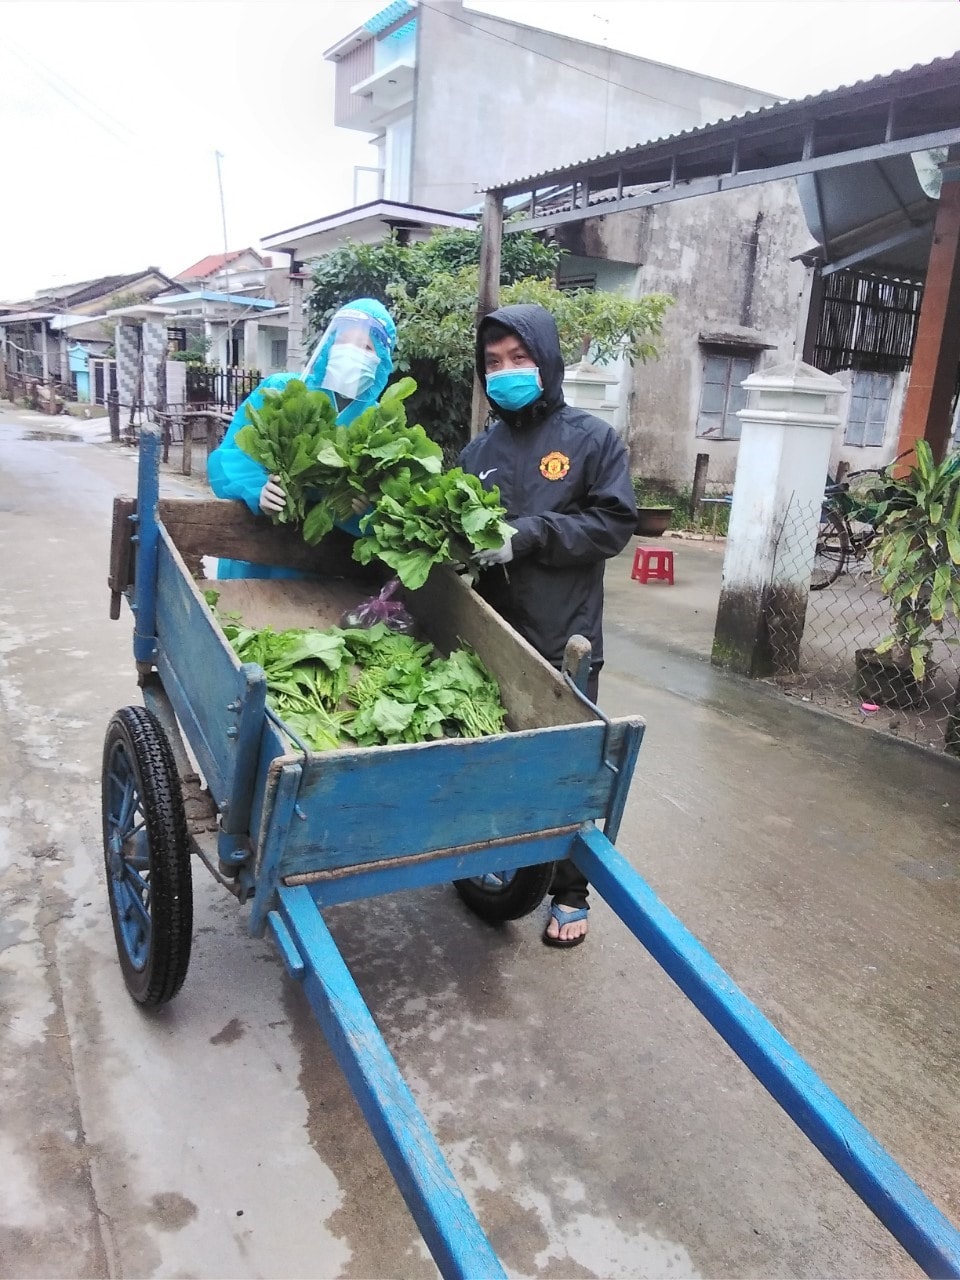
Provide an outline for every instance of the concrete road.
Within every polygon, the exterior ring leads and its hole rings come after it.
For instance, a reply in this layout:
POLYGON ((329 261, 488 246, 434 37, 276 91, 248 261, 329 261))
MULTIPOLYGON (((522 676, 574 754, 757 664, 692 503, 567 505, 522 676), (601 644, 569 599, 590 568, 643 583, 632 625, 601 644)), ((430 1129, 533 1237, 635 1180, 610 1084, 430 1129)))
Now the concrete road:
MULTIPOLYGON (((115 955, 104 886, 99 825, 100 750, 113 709, 137 700, 128 619, 108 621, 106 582, 110 500, 134 486, 134 456, 101 441, 28 438, 41 420, 0 408, 0 1272, 5 1277, 424 1277, 436 1274, 298 988, 287 979, 269 944, 245 936, 245 912, 198 867, 193 961, 181 996, 157 1015, 143 1015, 126 996, 115 955)), ((387 1040, 509 1273, 520 1276, 906 1276, 917 1270, 601 902, 586 947, 560 954, 540 946, 543 914, 494 930, 468 915, 449 888, 339 907, 327 917, 387 1040)), ((770 698, 614 621, 602 699, 619 713, 642 712, 649 726, 619 847, 949 1216, 960 1220, 958 963, 960 790, 956 768, 770 698)))

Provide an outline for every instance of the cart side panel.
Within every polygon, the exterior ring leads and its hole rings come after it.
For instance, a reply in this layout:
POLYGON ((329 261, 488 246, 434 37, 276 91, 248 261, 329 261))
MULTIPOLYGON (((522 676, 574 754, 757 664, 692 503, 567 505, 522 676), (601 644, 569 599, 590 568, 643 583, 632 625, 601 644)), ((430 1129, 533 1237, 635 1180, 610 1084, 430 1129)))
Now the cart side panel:
POLYGON ((228 809, 223 828, 239 833, 246 830, 264 718, 265 682, 260 668, 241 667, 166 533, 161 527, 157 573, 157 664, 164 686, 218 807, 228 809))
MULTIPOLYGON (((433 743, 332 752, 312 758, 304 772, 298 801, 303 818, 291 827, 279 870, 281 877, 502 839, 576 824, 604 815, 617 776, 603 765, 606 726, 597 723, 529 731, 476 740, 453 739, 433 743)), ((618 752, 626 721, 612 727, 609 749, 618 752)))

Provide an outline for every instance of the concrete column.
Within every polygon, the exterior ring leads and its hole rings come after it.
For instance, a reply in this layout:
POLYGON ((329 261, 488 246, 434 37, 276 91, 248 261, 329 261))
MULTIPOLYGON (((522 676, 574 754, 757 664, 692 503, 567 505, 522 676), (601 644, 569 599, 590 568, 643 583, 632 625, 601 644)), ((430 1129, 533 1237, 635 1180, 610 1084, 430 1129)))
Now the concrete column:
POLYGON ((142 325, 143 397, 145 407, 165 407, 166 401, 165 373, 167 340, 166 324, 145 320, 142 325))
POLYGON ((744 383, 752 402, 738 414, 742 427, 712 658, 713 663, 752 677, 797 669, 819 521, 834 431, 841 419, 826 412, 828 399, 845 392, 841 382, 797 359, 750 376, 744 383))
POLYGON ((41 347, 41 380, 45 386, 49 380, 49 357, 45 322, 41 321, 38 324, 41 347))
POLYGON ((290 291, 287 334, 287 369, 294 372, 300 372, 305 362, 306 355, 303 338, 303 305, 304 283, 309 278, 306 273, 294 270, 290 274, 290 291))
POLYGON ((115 348, 119 404, 127 409, 141 399, 140 337, 138 324, 120 319, 115 330, 115 348))
POLYGON ((244 321, 243 336, 244 357, 243 362, 245 368, 249 370, 259 370, 259 321, 255 318, 244 321))

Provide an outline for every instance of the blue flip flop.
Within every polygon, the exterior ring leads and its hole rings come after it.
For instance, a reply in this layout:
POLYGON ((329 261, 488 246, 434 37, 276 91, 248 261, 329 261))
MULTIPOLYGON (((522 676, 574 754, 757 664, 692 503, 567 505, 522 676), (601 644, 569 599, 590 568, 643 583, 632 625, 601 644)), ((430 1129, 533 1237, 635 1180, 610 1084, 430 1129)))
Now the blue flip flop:
MULTIPOLYGON (((550 916, 557 920, 559 926, 578 921, 587 919, 589 915, 589 908, 583 908, 572 910, 564 910, 559 904, 553 903, 550 909, 550 916)), ((554 938, 550 936, 545 929, 541 939, 545 945, 557 948, 570 948, 580 945, 585 939, 587 935, 583 934, 571 939, 554 938)))

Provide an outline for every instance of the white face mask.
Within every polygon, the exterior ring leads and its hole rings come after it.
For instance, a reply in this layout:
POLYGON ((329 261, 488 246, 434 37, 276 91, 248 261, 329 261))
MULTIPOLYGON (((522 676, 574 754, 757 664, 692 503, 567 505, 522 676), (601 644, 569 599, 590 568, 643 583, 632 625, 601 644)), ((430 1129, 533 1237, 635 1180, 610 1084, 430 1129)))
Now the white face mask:
POLYGON ((347 398, 356 399, 371 387, 375 378, 379 362, 377 356, 350 343, 335 343, 329 353, 326 369, 321 386, 347 398))

